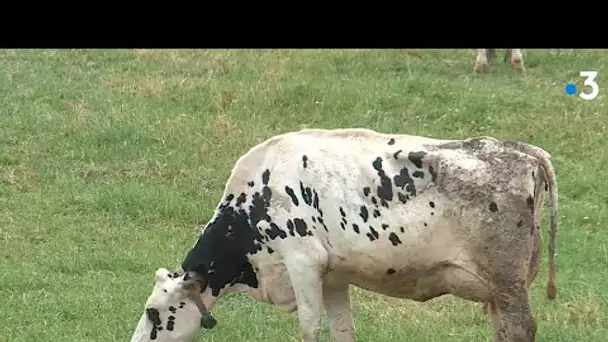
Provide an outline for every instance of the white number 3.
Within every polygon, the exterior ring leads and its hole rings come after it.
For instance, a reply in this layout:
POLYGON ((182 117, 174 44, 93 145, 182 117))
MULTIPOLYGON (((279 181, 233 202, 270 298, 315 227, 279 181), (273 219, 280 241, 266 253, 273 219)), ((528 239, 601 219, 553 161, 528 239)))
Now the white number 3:
POLYGON ((586 86, 590 86, 592 89, 591 93, 589 93, 581 92, 579 95, 582 99, 587 100, 591 100, 596 98, 599 92, 599 88, 597 83, 595 82, 595 78, 599 72, 595 71, 581 71, 580 76, 585 78, 583 85, 586 86))

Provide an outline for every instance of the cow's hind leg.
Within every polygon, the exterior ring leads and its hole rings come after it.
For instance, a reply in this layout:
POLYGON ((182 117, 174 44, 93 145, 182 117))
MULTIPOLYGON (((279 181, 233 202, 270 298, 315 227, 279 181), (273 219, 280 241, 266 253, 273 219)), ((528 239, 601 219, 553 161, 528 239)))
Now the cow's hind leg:
POLYGON ((348 284, 336 286, 325 283, 323 287, 323 294, 324 304, 331 326, 331 334, 334 342, 355 342, 355 332, 349 294, 349 289, 348 284))
POLYGON ((505 54, 505 63, 508 59, 514 69, 520 71, 525 71, 523 56, 520 49, 506 49, 505 54))
POLYGON ((303 338, 303 342, 317 342, 323 311, 323 303, 322 274, 327 264, 327 252, 323 247, 318 245, 313 238, 309 238, 305 237, 300 241, 302 244, 291 250, 285 257, 285 265, 289 274, 296 299, 298 315, 303 338))
MULTIPOLYGON (((533 251, 528 271, 527 284, 529 290, 534 281, 538 274, 541 267, 542 255, 542 238, 540 230, 538 226, 540 220, 538 217, 535 222, 538 222, 533 231, 534 237, 534 244, 533 251)), ((489 311, 490 302, 483 302, 481 309, 484 314, 487 314, 489 311)))
POLYGON ((474 71, 477 72, 487 72, 489 69, 489 64, 491 61, 494 55, 494 49, 478 49, 477 51, 477 55, 476 60, 474 66, 474 71))
POLYGON ((528 287, 523 285, 518 289, 511 288, 498 292, 493 301, 489 306, 492 316, 494 328, 494 342, 535 342, 537 326, 531 310, 527 288, 528 287))
POLYGON ((491 302, 484 303, 484 308, 489 312, 492 319, 493 331, 493 342, 509 342, 506 330, 501 319, 499 311, 496 309, 496 305, 491 302))

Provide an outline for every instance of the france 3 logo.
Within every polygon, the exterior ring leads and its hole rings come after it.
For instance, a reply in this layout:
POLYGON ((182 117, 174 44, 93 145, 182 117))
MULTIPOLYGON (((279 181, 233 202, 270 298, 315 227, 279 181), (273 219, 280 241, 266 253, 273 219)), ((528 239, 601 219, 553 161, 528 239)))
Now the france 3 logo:
MULTIPOLYGON (((586 92, 583 90, 578 93, 581 98, 585 100, 591 100, 595 99, 598 95, 599 91, 599 87, 595 80, 597 76, 598 72, 596 71, 580 71, 579 76, 583 78, 583 87, 590 87, 591 92, 586 92)), ((573 83, 568 83, 565 87, 565 91, 567 95, 571 96, 577 94, 577 86, 573 83)))

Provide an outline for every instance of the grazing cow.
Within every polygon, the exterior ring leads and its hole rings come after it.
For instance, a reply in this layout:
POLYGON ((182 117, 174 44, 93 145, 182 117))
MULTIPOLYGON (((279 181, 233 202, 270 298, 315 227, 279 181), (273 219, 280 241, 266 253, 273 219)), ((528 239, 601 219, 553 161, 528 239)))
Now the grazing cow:
POLYGON ((132 342, 183 342, 193 339, 199 326, 212 327, 214 322, 210 310, 221 296, 228 293, 245 293, 259 301, 270 303, 287 312, 297 311, 304 342, 316 342, 323 309, 328 313, 333 340, 340 342, 354 342, 355 333, 348 289, 350 284, 385 295, 423 302, 448 293, 472 301, 489 303, 494 326, 494 341, 531 342, 535 340, 536 326, 530 307, 527 282, 534 246, 537 217, 543 199, 539 189, 546 184, 550 195, 549 265, 548 298, 555 299, 555 238, 557 226, 557 185, 549 154, 540 148, 520 142, 500 141, 488 136, 463 140, 440 140, 422 137, 380 133, 364 129, 340 129, 336 130, 305 130, 276 136, 254 147, 237 161, 225 186, 223 197, 214 214, 176 272, 161 268, 156 271, 156 282, 132 338, 132 342))
MULTIPOLYGON (((495 55, 495 49, 478 49, 476 60, 474 66, 474 72, 487 72, 489 69, 489 65, 494 57, 495 55)), ((521 71, 525 71, 524 63, 522 54, 520 49, 506 49, 505 54, 504 61, 509 60, 512 66, 515 70, 521 71)))

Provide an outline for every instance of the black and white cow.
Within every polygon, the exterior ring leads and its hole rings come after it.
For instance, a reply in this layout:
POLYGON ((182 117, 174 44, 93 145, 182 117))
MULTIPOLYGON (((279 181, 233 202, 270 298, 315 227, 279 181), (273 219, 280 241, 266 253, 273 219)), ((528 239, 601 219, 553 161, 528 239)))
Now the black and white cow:
MULTIPOLYGON (((476 60, 474 66, 474 72, 487 72, 489 69, 489 65, 493 59, 495 55, 495 49, 477 49, 477 55, 476 60)), ((522 72, 525 71, 523 56, 520 49, 505 49, 505 54, 504 61, 509 61, 514 69, 522 72)))
POLYGON ((535 340, 536 326, 529 303, 527 278, 533 257, 536 216, 544 197, 539 189, 547 187, 551 200, 550 217, 548 298, 555 299, 555 237, 557 226, 557 185, 549 154, 536 146, 484 137, 462 140, 439 140, 415 136, 386 134, 364 129, 339 129, 335 130, 305 130, 276 136, 254 147, 238 160, 225 186, 223 197, 210 221, 176 272, 161 268, 156 271, 156 282, 132 338, 132 342, 182 342, 192 340, 200 325, 211 327, 214 321, 209 311, 223 294, 236 292, 245 293, 259 301, 270 303, 287 312, 297 310, 304 342, 316 341, 324 308, 329 318, 332 338, 339 342, 353 342, 355 334, 348 289, 350 284, 385 295, 423 301, 448 294, 478 302, 486 302, 494 319, 494 341, 530 342, 535 340))

